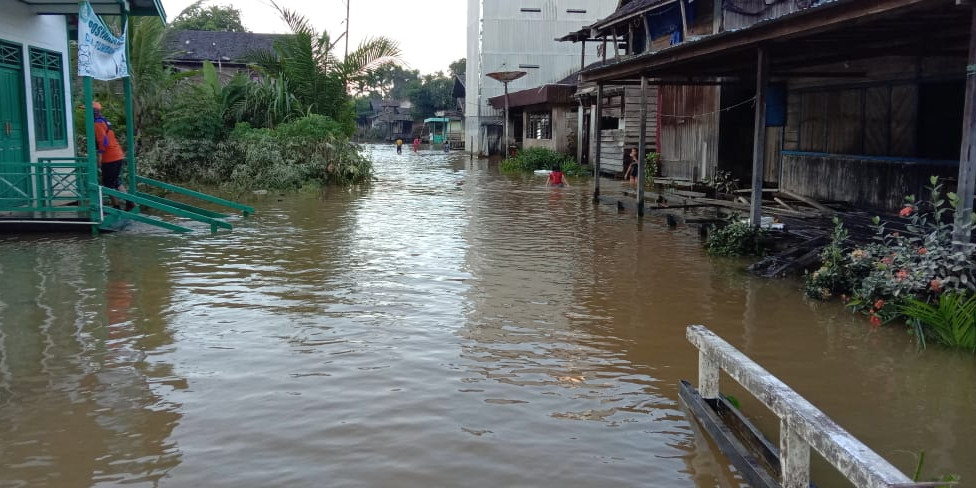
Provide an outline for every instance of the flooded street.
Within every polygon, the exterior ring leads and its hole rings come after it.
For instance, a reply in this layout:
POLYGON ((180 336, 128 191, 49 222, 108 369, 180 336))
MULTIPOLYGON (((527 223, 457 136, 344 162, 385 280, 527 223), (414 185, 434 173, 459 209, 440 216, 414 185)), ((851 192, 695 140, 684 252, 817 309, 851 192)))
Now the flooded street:
MULTIPOLYGON (((249 197, 258 214, 236 221, 233 233, 172 235, 140 227, 115 235, 0 236, 0 487, 171 486, 591 487, 595 486, 728 487, 742 484, 678 404, 677 380, 697 381, 697 351, 684 339, 687 324, 704 324, 771 371, 904 472, 914 469, 914 453, 926 451, 926 476, 960 473, 964 487, 976 480, 976 421, 976 363, 971 355, 933 348, 919 353, 901 326, 870 332, 867 321, 834 304, 804 300, 798 281, 757 280, 742 273, 742 262, 705 256, 694 227, 669 231, 661 218, 650 216, 640 225, 633 214, 591 205, 591 181, 572 181, 572 188, 546 190, 543 177, 498 175, 497 169, 459 153, 395 154, 392 147, 372 146, 378 180, 371 188, 249 197)), ((724 377, 722 385, 775 443, 779 421, 724 377)), ((845 486, 820 462, 813 473, 820 486, 845 486)))

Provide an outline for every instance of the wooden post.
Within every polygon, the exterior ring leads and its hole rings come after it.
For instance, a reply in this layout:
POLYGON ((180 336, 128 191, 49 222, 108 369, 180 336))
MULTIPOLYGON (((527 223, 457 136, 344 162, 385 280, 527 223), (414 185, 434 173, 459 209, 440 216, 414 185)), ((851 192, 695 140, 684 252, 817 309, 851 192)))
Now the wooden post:
MULTIPOLYGON (((586 65, 585 61, 586 45, 586 41, 585 39, 581 41, 581 57, 580 72, 584 69, 586 65)), ((581 73, 578 77, 578 82, 580 81, 579 78, 581 78, 581 73)))
POLYGON ((614 55, 615 59, 619 59, 620 55, 619 51, 619 47, 618 36, 616 27, 614 27, 613 32, 613 42, 612 40, 614 51, 614 55))
POLYGON ((688 33, 688 28, 686 8, 684 0, 678 0, 678 5, 679 3, 681 17, 682 27, 682 43, 687 41, 688 33))
POLYGON ((976 186, 976 132, 976 90, 976 8, 972 13, 972 20, 966 78, 966 88, 959 172, 957 192, 960 202, 956 215, 953 231, 953 246, 956 251, 968 250, 971 242, 971 236, 974 190, 976 186))
POLYGON ((645 52, 651 52, 652 48, 652 37, 648 19, 646 14, 642 15, 643 23, 645 31, 645 52))
POLYGON ((719 387, 720 369, 717 361, 710 357, 704 352, 699 349, 699 382, 698 386, 699 394, 702 398, 711 399, 717 398, 719 394, 719 387))
POLYGON ((759 46, 758 51, 757 86, 755 104, 754 148, 753 153, 754 157, 752 173, 752 197, 750 217, 750 226, 755 227, 761 226, 761 213, 764 155, 765 149, 766 90, 768 81, 769 60, 765 48, 759 46))
POLYGON ((628 56, 634 54, 634 30, 633 25, 631 22, 628 26, 628 35, 629 35, 627 43, 628 46, 627 51, 628 56))
POLYGON ((596 202, 599 198, 600 194, 601 138, 601 123, 603 99, 603 84, 598 82, 597 86, 595 112, 591 115, 592 119, 591 124, 594 128, 594 135, 592 142, 595 146, 594 155, 594 192, 593 197, 596 202))
POLYGON ((781 484, 783 488, 808 488, 810 484, 810 446, 794 429, 790 427, 786 419, 780 419, 780 452, 781 484))
POLYGON ((647 76, 642 74, 641 79, 641 111, 640 130, 638 152, 637 196, 637 214, 639 217, 644 215, 644 199, 645 193, 644 189, 645 173, 645 162, 647 118, 647 87, 648 83, 647 76))
POLYGON ((579 165, 583 163, 583 150, 584 152, 583 144, 585 139, 584 134, 585 108, 583 102, 579 101, 577 122, 578 126, 577 131, 577 142, 576 161, 579 165))

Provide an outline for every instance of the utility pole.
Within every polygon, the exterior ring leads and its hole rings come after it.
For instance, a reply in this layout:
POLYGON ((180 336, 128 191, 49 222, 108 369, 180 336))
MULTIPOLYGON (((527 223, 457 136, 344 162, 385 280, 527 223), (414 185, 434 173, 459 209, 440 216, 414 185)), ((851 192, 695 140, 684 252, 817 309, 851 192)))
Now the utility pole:
POLYGON ((345 37, 345 49, 344 60, 348 57, 349 37, 349 27, 350 9, 350 5, 352 0, 346 0, 347 6, 347 12, 345 26, 346 24, 345 37))

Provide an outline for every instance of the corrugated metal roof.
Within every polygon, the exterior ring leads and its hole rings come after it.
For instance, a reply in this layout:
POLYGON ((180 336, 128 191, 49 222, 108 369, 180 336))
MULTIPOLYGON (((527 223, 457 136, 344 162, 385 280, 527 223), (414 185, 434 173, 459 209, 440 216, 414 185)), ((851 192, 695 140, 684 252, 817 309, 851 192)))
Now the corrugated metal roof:
POLYGON ((275 40, 287 36, 286 34, 270 34, 243 32, 222 32, 187 30, 178 30, 167 33, 166 42, 167 50, 177 53, 172 59, 176 61, 215 61, 219 59, 223 61, 242 62, 249 53, 256 51, 271 50, 275 40))
MULTIPOLYGON (((573 103, 572 96, 576 88, 575 84, 571 85, 549 84, 537 88, 533 88, 508 94, 509 107, 518 107, 545 104, 569 104, 573 103)), ((505 105, 505 96, 492 97, 488 101, 491 106, 497 109, 502 109, 505 105)))

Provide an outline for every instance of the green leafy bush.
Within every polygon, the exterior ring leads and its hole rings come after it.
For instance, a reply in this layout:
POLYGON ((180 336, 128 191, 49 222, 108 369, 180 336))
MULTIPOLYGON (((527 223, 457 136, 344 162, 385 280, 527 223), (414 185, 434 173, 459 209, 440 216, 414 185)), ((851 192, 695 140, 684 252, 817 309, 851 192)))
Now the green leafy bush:
POLYGON ((922 337, 929 336, 948 346, 965 349, 976 353, 976 295, 967 296, 960 293, 949 292, 941 294, 935 304, 912 298, 900 307, 900 312, 911 321, 924 328, 922 337))
POLYGON ((654 178, 658 176, 660 158, 660 154, 656 152, 651 152, 646 154, 645 161, 645 185, 654 186, 654 178))
POLYGON ((748 223, 739 221, 738 217, 733 217, 728 224, 713 231, 709 235, 705 245, 707 252, 712 255, 723 256, 757 256, 762 254, 762 242, 768 233, 764 229, 751 227, 748 223))
POLYGON ((194 85, 186 88, 178 95, 176 100, 166 113, 166 117, 164 121, 164 135, 169 138, 221 140, 228 134, 224 121, 224 112, 222 107, 215 98, 209 86, 205 85, 194 85))
POLYGON ((239 123, 224 141, 166 138, 156 142, 147 148, 141 156, 143 172, 146 176, 173 181, 193 181, 205 184, 230 185, 239 189, 297 189, 310 184, 322 185, 360 183, 369 181, 372 174, 372 163, 358 147, 348 141, 335 123, 325 116, 314 116, 308 121, 299 120, 281 125, 276 129, 252 128, 246 123, 239 123))
POLYGON ((805 294, 812 298, 826 300, 836 294, 849 294, 857 282, 848 254, 848 233, 839 218, 833 218, 834 226, 831 242, 821 251, 820 257, 822 265, 815 271, 805 275, 805 294))
POLYGON ((313 142, 321 142, 343 137, 345 129, 337 122, 331 118, 327 116, 315 114, 310 115, 296 119, 292 121, 278 125, 275 129, 278 137, 282 139, 289 139, 298 141, 313 142))
POLYGON ((564 173, 570 174, 574 171, 578 173, 581 172, 579 165, 570 157, 553 150, 545 148, 530 148, 518 152, 517 156, 513 158, 508 158, 501 163, 501 170, 504 172, 529 172, 537 170, 549 170, 558 164, 564 173))
POLYGON ((821 255, 823 265, 806 279, 806 294, 814 298, 825 299, 839 294, 853 310, 866 313, 873 327, 901 318, 908 321, 920 344, 924 344, 927 337, 933 337, 939 342, 955 347, 973 348, 973 314, 976 309, 976 265, 972 250, 960 251, 953 248, 951 220, 959 198, 952 193, 943 193, 941 181, 932 176, 929 199, 920 202, 910 195, 898 215, 907 221, 904 232, 890 231, 886 223, 876 216, 874 222, 876 233, 871 244, 852 247, 839 222, 835 221, 835 231, 832 240, 821 255))

